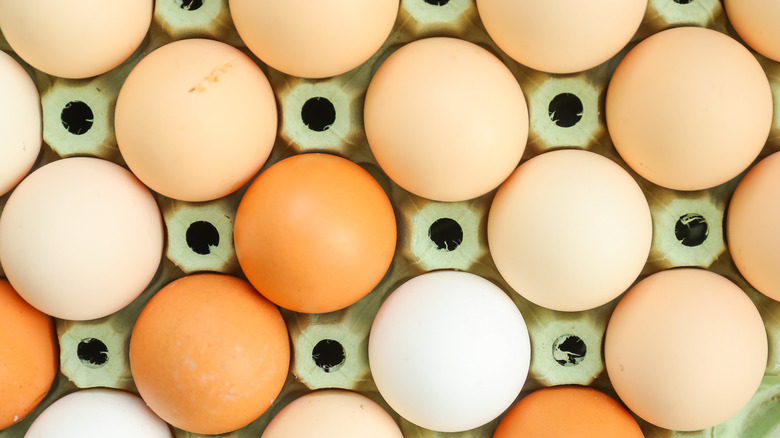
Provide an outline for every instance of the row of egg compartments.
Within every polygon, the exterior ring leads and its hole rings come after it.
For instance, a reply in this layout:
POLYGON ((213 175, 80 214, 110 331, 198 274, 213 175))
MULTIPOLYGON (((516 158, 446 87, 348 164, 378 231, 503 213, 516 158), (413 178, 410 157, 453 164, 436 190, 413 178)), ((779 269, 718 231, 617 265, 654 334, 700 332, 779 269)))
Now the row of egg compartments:
MULTIPOLYGON (((204 270, 228 272, 234 268, 226 265, 234 256, 232 241, 232 221, 222 219, 233 215, 218 200, 199 206, 189 205, 177 211, 174 216, 165 218, 169 233, 167 251, 169 259, 187 273, 204 270), (184 232, 171 233, 171 223, 177 224, 184 232)), ((477 238, 480 219, 476 219, 464 203, 447 204, 431 203, 433 211, 412 212, 426 218, 422 221, 410 221, 413 225, 411 240, 426 243, 412 247, 416 261, 430 270, 452 267, 467 269, 457 261, 474 260, 473 248, 477 238), (466 227, 458 221, 465 217, 466 227), (464 238, 469 244, 463 250, 464 238), (449 213, 449 217, 435 213, 449 213)), ((720 213, 711 205, 705 205, 704 214, 695 211, 703 199, 682 199, 683 204, 674 209, 681 211, 672 229, 662 231, 672 235, 683 248, 695 249, 707 241, 710 230, 710 222, 717 223, 722 217, 713 217, 714 222, 707 219, 707 213, 720 213)), ((546 116, 557 129, 566 130, 576 128, 586 114, 597 114, 596 99, 588 99, 595 107, 586 109, 576 92, 560 90, 547 103, 546 116)), ((339 112, 330 98, 323 96, 312 96, 305 100, 300 109, 300 120, 285 123, 300 123, 312 133, 325 133, 336 121, 339 112)), ((577 366, 584 360, 588 351, 586 341, 577 334, 562 331, 559 336, 546 341, 552 360, 562 367, 577 366)), ((310 353, 311 360, 318 369, 326 373, 336 371, 346 363, 347 351, 338 339, 321 339, 315 343, 310 353)), ((95 114, 86 102, 74 100, 65 104, 60 111, 61 126, 74 136, 81 136, 89 132, 95 122, 95 114)), ((91 370, 105 367, 117 353, 98 337, 84 337, 75 345, 75 352, 81 364, 91 370)), ((717 259, 719 251, 708 250, 709 256, 702 266, 717 259)), ((121 343, 108 342, 112 348, 121 348, 121 343)), ((589 372, 590 376, 583 384, 596 375, 589 372)), ((561 88, 557 82, 555 88, 561 88)))

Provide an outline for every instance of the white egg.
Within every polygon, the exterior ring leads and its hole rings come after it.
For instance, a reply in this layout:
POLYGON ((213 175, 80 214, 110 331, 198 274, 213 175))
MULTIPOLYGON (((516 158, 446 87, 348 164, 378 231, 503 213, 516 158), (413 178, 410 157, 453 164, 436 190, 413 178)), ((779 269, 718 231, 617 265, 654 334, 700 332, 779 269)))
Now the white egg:
POLYGON ((383 304, 374 320, 369 339, 369 362, 374 379, 381 394, 393 409, 409 421, 421 427, 444 432, 466 431, 481 426, 496 418, 508 408, 520 392, 526 379, 530 363, 530 341, 525 321, 513 301, 496 285, 474 274, 452 271, 439 271, 424 274, 402 284, 383 304))
POLYGON ((28 431, 24 438, 73 438, 96 437, 129 438, 173 438, 172 432, 168 425, 154 414, 146 405, 141 398, 130 393, 113 389, 95 388, 72 393, 56 401, 40 414, 28 431))

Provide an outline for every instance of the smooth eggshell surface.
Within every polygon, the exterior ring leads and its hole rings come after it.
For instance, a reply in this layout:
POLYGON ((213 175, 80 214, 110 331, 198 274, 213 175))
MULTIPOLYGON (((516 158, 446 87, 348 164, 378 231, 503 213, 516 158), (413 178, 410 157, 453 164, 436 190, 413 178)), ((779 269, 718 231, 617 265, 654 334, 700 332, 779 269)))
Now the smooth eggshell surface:
POLYGON ((263 0, 230 0, 229 4, 233 20, 241 38, 255 55, 270 66, 290 75, 308 78, 324 78, 344 73, 360 65, 371 57, 383 44, 392 30, 399 8, 399 0, 331 0, 324 2, 317 0, 287 0, 283 1, 263 0))
POLYGON ((275 304, 297 312, 322 313, 338 310, 353 304, 366 295, 378 284, 390 266, 396 246, 397 230, 392 204, 378 182, 358 165, 340 157, 324 154, 304 154, 287 158, 265 170, 251 185, 240 202, 235 221, 234 238, 237 256, 242 269, 253 286, 275 304))
POLYGON ((369 338, 369 360, 373 378, 382 396, 394 410, 407 420, 421 427, 443 432, 466 431, 483 425, 496 418, 512 404, 525 383, 530 362, 530 341, 524 319, 513 301, 496 285, 474 274, 452 271, 438 271, 421 275, 401 284, 382 305, 373 323, 369 338))
POLYGON ((48 392, 58 371, 58 347, 53 320, 47 315, 32 307, 19 296, 5 279, 0 279, 0 371, 0 426, 0 430, 8 427, 25 418, 43 399, 48 392))
POLYGON ((127 170, 113 163, 95 158, 77 157, 55 161, 36 170, 20 183, 10 197, 0 216, 0 261, 9 281, 25 300, 43 312, 58 318, 73 320, 89 320, 109 315, 121 309, 138 297, 151 281, 161 260, 163 244, 163 225, 159 209, 152 194, 127 170))
POLYGON ((546 438, 576 437, 581 438, 643 438, 644 436, 638 424, 628 411, 615 400, 595 389, 579 386, 558 386, 538 390, 522 398, 502 419, 492 438, 512 438, 523 437, 546 438))
POLYGON ((32 1, 0 0, 0 29, 10 45, 23 59, 34 67, 48 74, 68 78, 85 78, 105 73, 125 61, 139 46, 148 32, 152 20, 153 0, 115 1, 91 0, 38 0, 32 1))
POLYGON ((777 195, 780 184, 780 153, 774 153, 760 162, 749 171, 738 186, 729 204, 726 221, 728 245, 732 258, 739 271, 753 287, 773 299, 780 301, 780 259, 776 256, 780 250, 780 230, 777 225, 780 221, 780 199, 777 195))
POLYGON ((276 137, 277 121, 276 104, 272 88, 264 74, 250 58, 236 48, 217 41, 201 39, 186 39, 165 45, 146 56, 132 71, 122 86, 116 103, 115 123, 117 141, 121 153, 133 173, 150 188, 168 197, 186 201, 206 201, 225 196, 248 182, 261 168, 269 156, 276 137))
POLYGON ((608 375, 618 395, 634 413, 653 424, 671 430, 690 431, 713 427, 734 415, 752 398, 762 380, 767 361, 768 351, 767 335, 760 314, 748 296, 736 285, 722 276, 702 269, 680 268, 660 272, 647 277, 632 288, 616 307, 607 327, 604 350, 608 375))
POLYGON ((573 73, 594 67, 604 62, 619 52, 630 40, 641 24, 647 5, 647 0, 590 0, 586 2, 579 0, 560 0, 553 2, 533 0, 477 0, 477 7, 482 21, 490 36, 500 48, 518 62, 534 69, 552 73, 573 73))
POLYGON ((725 183, 747 168, 758 155, 767 140, 773 116, 773 99, 766 74, 751 52, 733 39, 717 31, 694 27, 681 27, 663 31, 646 39, 632 49, 619 65, 610 82, 606 102, 606 119, 610 135, 620 156, 639 174, 655 184, 676 190, 701 190, 725 183))
POLYGON ((480 196, 494 189, 509 176, 519 162, 526 146, 529 118, 525 98, 519 84, 506 66, 488 51, 472 43, 457 39, 441 37, 417 40, 402 47, 387 58, 373 77, 366 95, 364 113, 366 135, 371 149, 381 167, 390 178, 403 188, 419 196, 439 201, 462 201, 480 196))
POLYGON ((402 433, 390 415, 380 406, 370 399, 357 393, 341 390, 323 390, 307 394, 295 400, 276 414, 263 433, 262 438, 283 438, 306 437, 331 438, 403 438, 402 433))
POLYGON ((728 18, 741 38, 752 48, 763 55, 776 61, 780 62, 780 28, 777 24, 780 20, 780 2, 773 0, 724 0, 724 4, 728 18))
POLYGON ((0 131, 2 135, 0 139, 0 196, 8 192, 21 181, 33 166, 38 156, 42 143, 41 132, 42 128, 40 99, 37 88, 28 74, 12 57, 3 52, 0 52, 0 118, 0 131))
POLYGON ((155 413, 175 427, 199 434, 218 434, 230 432, 245 426, 265 412, 279 394, 287 377, 290 358, 289 338, 285 324, 278 309, 243 280, 229 276, 209 273, 183 277, 162 288, 144 308, 134 327, 130 343, 130 366, 140 395, 155 413))
POLYGON ((118 390, 98 388, 78 391, 62 397, 43 411, 30 426, 24 438, 72 438, 95 437, 128 438, 172 438, 173 435, 168 425, 154 414, 137 395, 118 390))
POLYGON ((616 163, 598 154, 579 150, 559 150, 540 155, 522 164, 500 188, 492 203, 488 220, 488 244, 497 269, 512 288, 525 298, 537 304, 554 310, 569 311, 587 310, 607 303, 626 291, 636 279, 645 265, 651 245, 653 227, 650 211, 644 194, 632 177, 616 163))

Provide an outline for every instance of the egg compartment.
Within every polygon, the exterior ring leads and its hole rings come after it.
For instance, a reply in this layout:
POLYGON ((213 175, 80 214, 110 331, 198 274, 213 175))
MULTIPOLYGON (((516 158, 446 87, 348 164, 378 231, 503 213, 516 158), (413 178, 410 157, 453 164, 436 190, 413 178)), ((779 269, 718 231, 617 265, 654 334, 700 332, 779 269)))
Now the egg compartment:
MULTIPOLYGON (((44 146, 35 168, 65 156, 95 156, 124 165, 113 131, 113 108, 122 83, 132 69, 147 53, 173 40, 196 37, 216 39, 238 47, 259 64, 273 86, 279 108, 280 124, 274 149, 264 169, 287 156, 309 152, 327 152, 350 159, 369 171, 382 185, 394 205, 398 226, 398 243, 391 267, 371 294, 344 310, 325 314, 302 314, 282 309, 293 347, 290 375, 281 393, 269 411, 246 427, 221 437, 258 437, 278 410, 299 396, 318 388, 347 388, 374 399, 394 416, 406 437, 491 437, 500 418, 470 432, 438 433, 415 426, 394 413, 379 395, 368 368, 367 337, 375 314, 386 297, 404 281, 433 269, 456 269, 475 273, 501 286, 520 309, 528 325, 532 348, 531 371, 519 399, 537 388, 563 384, 588 385, 617 398, 605 372, 602 345, 606 324, 619 299, 586 312, 557 312, 537 306, 514 293, 498 273, 487 248, 486 218, 495 191, 470 201, 447 203, 430 201, 403 190, 384 175, 371 154, 362 125, 363 100, 370 78, 385 58, 407 42, 430 36, 450 36, 474 42, 498 56, 510 69, 524 90, 530 114, 529 140, 522 162, 544 152, 562 148, 580 148, 604 155, 621 165, 638 181, 650 205, 654 229, 651 253, 640 278, 675 266, 697 266, 717 272, 738 284, 756 304, 766 325, 770 346, 768 366, 761 386, 749 404, 729 420, 711 429, 687 433, 664 430, 637 418, 646 437, 780 437, 780 339, 780 304, 755 291, 738 273, 724 243, 723 218, 730 197, 742 175, 712 189, 685 193, 658 187, 635 174, 618 155, 608 135, 604 115, 605 93, 610 78, 622 57, 639 41, 661 30, 686 24, 716 29, 738 39, 719 0, 650 0, 643 23, 630 44, 612 59, 583 73, 564 75, 545 74, 519 65, 495 46, 483 28, 473 0, 402 0, 394 30, 378 53, 361 66, 340 76, 317 81, 288 76, 264 65, 243 46, 230 17, 227 0, 157 0, 151 29, 143 44, 129 60, 106 74, 83 80, 58 79, 35 70, 13 55, 33 76, 42 98, 44 146)), ((21 437, 43 408, 77 388, 110 387, 136 392, 129 367, 128 351, 131 329, 145 303, 164 285, 190 272, 215 271, 243 277, 232 244, 233 218, 246 186, 225 198, 205 203, 181 202, 156 194, 166 225, 165 257, 149 287, 131 305, 105 318, 82 322, 55 320, 60 346, 60 371, 48 395, 34 411, 19 423, 0 432, 0 437, 21 437)), ((768 75, 775 100, 775 114, 780 113, 780 64, 756 55, 768 75)), ((769 139, 759 159, 780 149, 780 118, 775 117, 769 139)), ((175 429, 176 438, 202 436, 175 429)), ((11 53, 8 43, 0 37, 0 49, 11 53)), ((9 197, 0 196, 0 210, 9 197)), ((718 360, 715 352, 705 360, 718 360)))

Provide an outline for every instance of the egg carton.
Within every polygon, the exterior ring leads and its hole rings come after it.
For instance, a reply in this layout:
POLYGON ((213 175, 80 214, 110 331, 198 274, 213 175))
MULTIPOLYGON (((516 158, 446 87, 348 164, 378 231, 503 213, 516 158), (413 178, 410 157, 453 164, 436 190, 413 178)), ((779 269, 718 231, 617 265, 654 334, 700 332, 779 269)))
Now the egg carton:
MULTIPOLYGON (((220 437, 258 437, 279 409, 305 393, 322 388, 345 388, 372 398, 392 414, 406 438, 455 437, 491 438, 500 418, 472 431, 445 434, 420 428, 397 415, 380 397, 368 367, 367 340, 373 318, 387 295, 404 282, 426 271, 454 268, 480 275, 507 290, 528 323, 532 349, 530 372, 519 399, 538 388, 564 384, 586 385, 618 398, 607 377, 601 348, 607 322, 619 299, 585 312, 558 312, 535 305, 514 292, 498 273, 486 245, 486 218, 495 191, 470 201, 449 203, 430 201, 401 189, 382 173, 368 146, 362 123, 363 100, 370 78, 385 58, 405 43, 431 36, 450 36, 473 42, 495 54, 508 66, 525 92, 530 114, 530 133, 523 161, 549 150, 572 147, 599 153, 618 163, 638 181, 650 205, 654 230, 650 256, 637 282, 652 273, 678 266, 697 266, 724 275, 743 289, 758 308, 768 331, 769 358, 762 384, 752 400, 735 416, 714 428, 693 432, 667 431, 636 418, 646 437, 780 437, 780 303, 761 295, 739 275, 724 243, 723 222, 726 205, 743 174, 710 190, 683 192, 662 188, 639 177, 619 157, 607 133, 604 112, 605 92, 610 78, 622 58, 639 41, 666 28, 689 25, 712 28, 739 39, 718 0, 650 0, 643 23, 630 44, 606 63, 578 74, 552 75, 528 69, 509 58, 491 41, 481 23, 473 0, 402 0, 394 30, 379 52, 357 69, 329 79, 311 80, 288 76, 266 66, 247 50, 232 24, 226 0, 156 1, 152 26, 140 49, 127 61, 110 72, 91 79, 69 80, 49 76, 32 68, 12 54, 33 76, 42 98, 44 148, 34 168, 66 156, 96 156, 125 166, 117 147, 112 117, 120 87, 132 68, 149 52, 171 41, 195 37, 215 39, 239 48, 258 63, 273 86, 282 120, 273 151, 264 168, 288 156, 309 152, 326 152, 343 156, 367 169, 381 183, 395 207, 398 220, 398 249, 386 276, 369 295, 346 309, 326 314, 302 314, 282 309, 293 347, 291 369, 281 394, 266 413, 244 428, 220 437)), ((80 388, 107 387, 137 392, 129 367, 128 353, 131 330, 142 308, 160 288, 190 272, 211 271, 243 277, 232 243, 233 221, 245 187, 226 197, 207 203, 187 203, 156 195, 167 230, 165 256, 151 284, 132 304, 109 317, 88 321, 55 320, 60 349, 60 370, 50 392, 32 413, 15 425, 0 432, 0 438, 21 437, 40 412, 56 400, 80 388)), ((756 55, 769 78, 775 102, 775 114, 780 114, 780 64, 756 55)), ((780 121, 776 118, 760 159, 780 149, 780 121)), ((176 438, 203 436, 174 428, 176 438)), ((0 50, 13 53, 7 42, 0 37, 0 50)), ((0 196, 0 212, 9 197, 0 196)), ((719 360, 715 352, 705 360, 719 360)))

